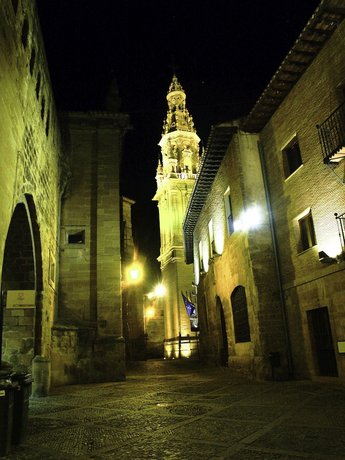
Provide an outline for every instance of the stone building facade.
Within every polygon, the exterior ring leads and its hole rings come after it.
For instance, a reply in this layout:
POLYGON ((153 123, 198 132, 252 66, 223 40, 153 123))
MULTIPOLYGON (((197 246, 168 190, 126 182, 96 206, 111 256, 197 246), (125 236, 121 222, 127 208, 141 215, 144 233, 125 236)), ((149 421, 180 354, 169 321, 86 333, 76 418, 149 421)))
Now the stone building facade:
POLYGON ((345 378, 345 308, 344 214, 345 192, 344 180, 345 124, 344 98, 345 34, 345 4, 343 0, 324 0, 317 9, 248 116, 238 123, 238 129, 224 145, 222 151, 214 151, 211 144, 204 161, 216 159, 216 168, 208 170, 209 192, 198 204, 195 191, 207 183, 202 181, 202 172, 193 192, 184 224, 184 231, 188 262, 194 261, 199 313, 202 318, 200 337, 205 355, 210 352, 220 360, 220 348, 226 348, 229 366, 240 366, 241 370, 262 377, 293 375, 298 378, 345 378), (199 250, 205 242, 206 249, 214 243, 214 253, 208 249, 200 256, 199 250), (251 214, 249 207, 253 202, 262 212, 251 214), (218 245, 216 233, 219 223, 223 232, 218 245), (233 295, 236 285, 242 285, 242 294, 233 295), (249 227, 258 217, 260 224, 255 230, 249 227), (216 224, 212 233, 210 227, 211 218, 216 224), (200 261, 203 257, 204 267, 200 274, 200 261), (229 231, 229 217, 234 228, 229 231))
POLYGON ((59 122, 54 100, 35 3, 27 0, 3 0, 0 7, 1 40, 0 67, 0 116, 1 122, 0 153, 0 256, 1 290, 1 360, 10 364, 13 368, 34 372, 34 393, 46 394, 51 384, 119 378, 124 376, 124 345, 122 335, 121 296, 119 168, 122 137, 128 126, 128 117, 118 112, 117 104, 111 104, 106 112, 64 114, 59 122))
POLYGON ((190 322, 182 297, 182 293, 190 290, 193 277, 193 268, 185 264, 184 257, 182 223, 184 215, 195 180, 199 165, 199 144, 200 140, 195 130, 193 121, 186 107, 186 95, 175 75, 174 75, 167 94, 168 110, 166 119, 164 124, 162 137, 159 143, 162 154, 162 160, 158 165, 156 177, 157 185, 157 190, 153 200, 158 202, 161 244, 159 260, 161 266, 162 282, 167 290, 163 300, 164 306, 164 317, 165 329, 164 352, 166 358, 187 357, 196 352, 196 346, 194 334, 192 340, 190 322))
POLYGON ((57 297, 55 273, 58 256, 58 245, 60 194, 63 188, 63 160, 61 154, 61 140, 57 122, 57 116, 34 2, 1 1, 0 12, 1 17, 0 64, 0 108, 1 126, 0 147, 0 250, 2 334, 2 360, 9 362, 15 366, 29 368, 35 356, 49 357, 50 353, 51 335, 57 297))
POLYGON ((270 353, 279 354, 284 357, 280 371, 287 375, 288 369, 282 312, 279 301, 279 291, 276 274, 264 185, 257 145, 258 135, 240 131, 238 120, 213 127, 201 164, 200 172, 188 208, 184 225, 187 262, 192 262, 194 253, 195 282, 197 286, 200 333, 200 354, 207 362, 230 366, 257 377, 271 374, 272 370, 267 358, 270 353))

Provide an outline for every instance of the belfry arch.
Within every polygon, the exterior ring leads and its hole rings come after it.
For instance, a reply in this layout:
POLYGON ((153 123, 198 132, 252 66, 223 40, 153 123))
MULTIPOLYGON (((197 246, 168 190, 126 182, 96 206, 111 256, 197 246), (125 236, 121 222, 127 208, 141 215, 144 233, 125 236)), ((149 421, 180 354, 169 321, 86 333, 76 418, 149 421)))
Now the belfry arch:
POLYGON ((0 323, 1 361, 9 363, 14 369, 30 370, 34 356, 41 353, 41 339, 42 333, 41 329, 42 317, 41 293, 42 289, 42 262, 40 236, 34 201, 32 195, 25 195, 15 207, 7 233, 5 244, 1 277, 1 308, 0 323))

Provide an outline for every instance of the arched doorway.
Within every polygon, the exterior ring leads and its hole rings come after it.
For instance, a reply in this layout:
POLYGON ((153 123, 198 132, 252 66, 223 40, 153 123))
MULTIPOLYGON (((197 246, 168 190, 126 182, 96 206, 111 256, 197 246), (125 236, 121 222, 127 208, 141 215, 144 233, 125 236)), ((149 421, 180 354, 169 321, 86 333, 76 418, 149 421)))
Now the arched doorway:
POLYGON ((1 360, 11 364, 17 370, 27 370, 31 369, 32 360, 36 354, 40 354, 41 348, 41 305, 37 295, 42 289, 42 268, 40 239, 34 203, 31 195, 26 195, 16 206, 11 219, 5 243, 1 282, 1 300, 0 329, 1 360))
POLYGON ((219 361, 221 366, 228 366, 228 340, 227 336, 225 318, 222 303, 219 297, 217 295, 216 301, 216 305, 218 320, 218 338, 219 348, 218 346, 219 352, 219 361))

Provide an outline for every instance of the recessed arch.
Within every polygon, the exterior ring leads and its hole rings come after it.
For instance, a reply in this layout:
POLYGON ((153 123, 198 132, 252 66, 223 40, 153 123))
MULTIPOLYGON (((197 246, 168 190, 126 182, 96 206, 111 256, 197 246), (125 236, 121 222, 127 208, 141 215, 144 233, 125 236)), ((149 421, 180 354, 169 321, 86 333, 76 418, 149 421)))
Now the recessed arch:
POLYGON ((235 342, 238 343, 251 342, 249 319, 248 318, 248 311, 246 295, 245 288, 239 285, 233 291, 230 298, 231 302, 233 317, 234 328, 235 336, 235 342))
POLYGON ((224 311, 221 300, 217 295, 216 300, 216 308, 218 320, 218 329, 219 357, 219 361, 222 366, 228 366, 228 341, 224 311))
POLYGON ((32 358, 41 352, 41 337, 42 307, 41 302, 42 280, 42 263, 40 235, 34 201, 32 195, 24 195, 17 204, 13 213, 6 237, 1 278, 1 318, 0 322, 1 330, 1 359, 10 363, 14 368, 30 370, 32 358))

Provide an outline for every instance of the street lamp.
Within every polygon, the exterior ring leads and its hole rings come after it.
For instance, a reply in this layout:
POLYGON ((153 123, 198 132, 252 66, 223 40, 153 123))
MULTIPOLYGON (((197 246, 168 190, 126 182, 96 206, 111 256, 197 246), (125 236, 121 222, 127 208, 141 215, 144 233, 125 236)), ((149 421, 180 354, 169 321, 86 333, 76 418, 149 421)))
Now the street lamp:
POLYGON ((127 267, 126 272, 126 277, 125 277, 128 284, 136 284, 142 281, 143 277, 143 271, 142 266, 139 262, 135 261, 127 267))

